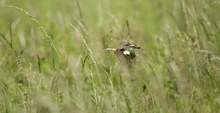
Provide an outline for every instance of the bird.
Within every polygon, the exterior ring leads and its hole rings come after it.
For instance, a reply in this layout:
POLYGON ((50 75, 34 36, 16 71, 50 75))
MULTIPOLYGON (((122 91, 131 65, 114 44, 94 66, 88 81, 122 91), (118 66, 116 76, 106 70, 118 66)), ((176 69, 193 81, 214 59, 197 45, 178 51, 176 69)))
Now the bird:
POLYGON ((136 49, 140 49, 140 46, 135 45, 137 44, 128 43, 127 44, 120 46, 117 48, 107 48, 104 50, 113 51, 114 51, 114 54, 118 57, 119 61, 129 69, 133 68, 136 63, 136 55, 134 51, 136 49))

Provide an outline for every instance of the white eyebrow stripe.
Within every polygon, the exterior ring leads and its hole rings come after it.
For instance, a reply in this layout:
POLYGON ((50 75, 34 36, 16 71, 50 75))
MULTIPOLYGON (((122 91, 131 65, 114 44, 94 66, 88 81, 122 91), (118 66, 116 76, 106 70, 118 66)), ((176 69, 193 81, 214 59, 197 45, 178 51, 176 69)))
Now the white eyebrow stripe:
POLYGON ((127 46, 134 47, 137 45, 131 44, 127 46))
POLYGON ((130 51, 126 50, 122 52, 124 53, 122 54, 126 55, 130 55, 130 51))
POLYGON ((127 44, 129 45, 125 45, 132 48, 133 49, 140 49, 140 47, 134 44, 127 44))

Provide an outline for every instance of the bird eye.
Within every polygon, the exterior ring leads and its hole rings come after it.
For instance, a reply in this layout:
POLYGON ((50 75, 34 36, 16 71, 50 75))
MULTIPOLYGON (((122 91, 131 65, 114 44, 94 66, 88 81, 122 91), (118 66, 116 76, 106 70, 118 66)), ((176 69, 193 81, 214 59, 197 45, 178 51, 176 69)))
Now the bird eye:
POLYGON ((121 47, 120 51, 124 51, 126 49, 122 48, 121 47))

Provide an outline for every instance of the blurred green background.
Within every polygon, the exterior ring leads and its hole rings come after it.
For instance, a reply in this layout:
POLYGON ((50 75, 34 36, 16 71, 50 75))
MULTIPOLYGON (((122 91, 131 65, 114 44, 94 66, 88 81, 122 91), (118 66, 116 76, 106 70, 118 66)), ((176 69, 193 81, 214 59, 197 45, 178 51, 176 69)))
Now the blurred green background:
POLYGON ((184 112, 219 113, 220 95, 219 61, 220 47, 219 37, 220 31, 219 18, 220 2, 213 0, 131 0, 124 1, 120 0, 40 0, 21 0, 17 1, 11 0, 0 0, 0 7, 0 92, 2 96, 0 98, 0 108, 2 113, 26 112, 41 113, 53 113, 118 112, 135 112, 142 113, 155 112, 168 113, 184 112), (130 70, 124 68, 113 53, 103 50, 107 47, 117 47, 128 42, 132 42, 140 46, 141 50, 136 51, 137 57, 137 66, 130 70))

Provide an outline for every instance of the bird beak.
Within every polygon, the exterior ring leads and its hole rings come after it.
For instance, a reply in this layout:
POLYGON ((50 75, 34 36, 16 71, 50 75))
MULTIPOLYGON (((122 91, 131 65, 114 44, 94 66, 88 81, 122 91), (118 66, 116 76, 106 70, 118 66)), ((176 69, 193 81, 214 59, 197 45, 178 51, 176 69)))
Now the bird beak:
POLYGON ((116 51, 118 49, 112 48, 107 48, 104 50, 111 51, 116 51))

